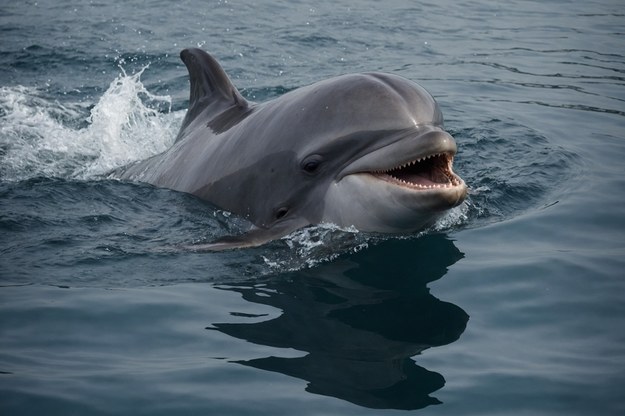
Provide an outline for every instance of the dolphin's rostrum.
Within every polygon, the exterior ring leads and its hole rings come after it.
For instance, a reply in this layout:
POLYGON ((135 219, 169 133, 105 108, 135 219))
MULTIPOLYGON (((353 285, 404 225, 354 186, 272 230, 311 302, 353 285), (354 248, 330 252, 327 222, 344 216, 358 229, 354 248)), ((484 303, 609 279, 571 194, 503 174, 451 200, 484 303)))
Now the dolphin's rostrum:
POLYGON ((461 203, 466 196, 467 188, 463 180, 452 171, 452 163, 456 150, 455 140, 443 128, 443 118, 437 103, 425 89, 403 77, 381 73, 368 73, 343 75, 300 88, 268 102, 255 104, 244 99, 215 59, 201 49, 184 49, 180 55, 190 74, 190 98, 189 107, 173 147, 160 154, 118 170, 112 176, 122 179, 140 181, 193 194, 223 209, 247 218, 256 226, 244 235, 224 237, 207 247, 214 250, 260 245, 308 225, 326 222, 370 232, 403 233, 422 229, 434 223, 444 211, 461 203))

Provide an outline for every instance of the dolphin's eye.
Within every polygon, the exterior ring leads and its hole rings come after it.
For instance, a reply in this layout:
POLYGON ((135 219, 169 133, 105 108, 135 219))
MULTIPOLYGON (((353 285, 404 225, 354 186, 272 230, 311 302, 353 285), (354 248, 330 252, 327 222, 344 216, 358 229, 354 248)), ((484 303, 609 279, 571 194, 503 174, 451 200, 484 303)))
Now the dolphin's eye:
POLYGON ((278 220, 282 218, 288 213, 289 209, 286 207, 280 207, 276 212, 276 219, 278 219, 278 220))
POLYGON ((302 168, 306 173, 313 174, 318 171, 320 166, 321 166, 321 160, 320 156, 314 155, 307 158, 302 162, 301 166, 302 168))
POLYGON ((308 173, 312 173, 316 171, 317 170, 319 166, 319 162, 315 161, 309 161, 311 162, 307 162, 304 166, 304 170, 308 172, 308 173))

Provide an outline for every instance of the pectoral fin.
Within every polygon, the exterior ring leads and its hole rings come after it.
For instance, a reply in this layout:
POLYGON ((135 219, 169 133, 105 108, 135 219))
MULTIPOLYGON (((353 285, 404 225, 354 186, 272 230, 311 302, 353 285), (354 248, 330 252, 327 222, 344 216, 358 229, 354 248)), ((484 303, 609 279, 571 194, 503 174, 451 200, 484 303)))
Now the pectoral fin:
POLYGON ((240 235, 230 235, 221 237, 211 243, 189 246, 189 248, 195 251, 220 251, 244 248, 256 247, 285 236, 299 228, 308 224, 301 224, 297 226, 283 224, 270 228, 253 228, 249 231, 240 235))

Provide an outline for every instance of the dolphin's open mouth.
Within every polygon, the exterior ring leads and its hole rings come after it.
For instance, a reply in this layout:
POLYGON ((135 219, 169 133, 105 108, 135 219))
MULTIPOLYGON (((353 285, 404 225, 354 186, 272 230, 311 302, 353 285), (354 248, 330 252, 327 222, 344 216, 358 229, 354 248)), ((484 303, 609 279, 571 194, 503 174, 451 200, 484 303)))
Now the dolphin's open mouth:
POLYGON ((388 170, 371 172, 371 174, 380 179, 402 186, 411 188, 417 190, 421 190, 450 188, 462 185, 463 180, 452 171, 453 158, 453 154, 449 153, 440 153, 423 157, 388 170))

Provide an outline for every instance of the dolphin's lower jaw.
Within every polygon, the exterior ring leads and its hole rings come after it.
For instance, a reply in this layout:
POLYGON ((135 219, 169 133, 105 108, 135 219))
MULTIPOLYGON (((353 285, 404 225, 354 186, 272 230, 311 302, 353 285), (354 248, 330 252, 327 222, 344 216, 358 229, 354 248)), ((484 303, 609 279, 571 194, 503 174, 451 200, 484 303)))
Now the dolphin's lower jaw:
POLYGON ((349 174, 331 185, 325 198, 324 221, 348 227, 352 226, 361 231, 391 233, 403 233, 416 231, 430 226, 448 210, 462 203, 466 197, 467 187, 463 180, 452 171, 453 154, 449 153, 428 156, 389 170, 349 174))

